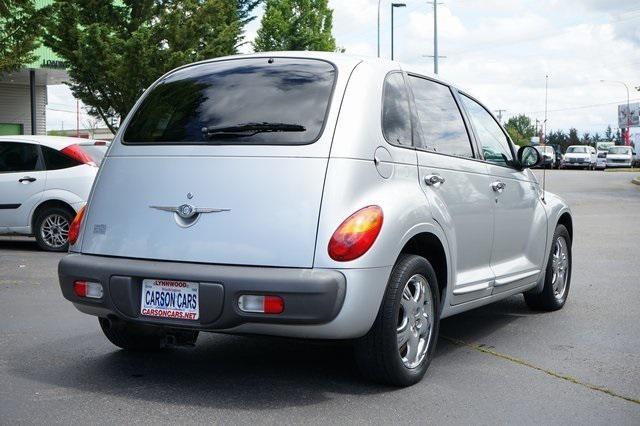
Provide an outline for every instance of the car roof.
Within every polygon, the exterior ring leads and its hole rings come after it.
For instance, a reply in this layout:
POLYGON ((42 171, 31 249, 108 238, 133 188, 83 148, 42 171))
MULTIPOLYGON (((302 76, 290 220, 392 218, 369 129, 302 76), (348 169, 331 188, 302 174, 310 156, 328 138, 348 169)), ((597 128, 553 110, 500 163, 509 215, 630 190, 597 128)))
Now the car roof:
POLYGON ((32 135, 9 135, 7 136, 0 136, 0 141, 4 141, 23 142, 47 146, 56 150, 60 150, 68 146, 76 144, 79 145, 95 144, 96 140, 92 139, 70 137, 58 136, 32 135))
POLYGON ((341 68, 352 68, 360 63, 365 63, 374 67, 378 67, 388 69, 399 69, 409 73, 419 74, 448 85, 458 87, 454 84, 434 75, 426 64, 422 67, 375 57, 333 52, 311 51, 271 51, 269 52, 263 52, 235 55, 226 56, 209 59, 185 65, 170 71, 159 79, 159 81, 164 79, 174 72, 184 68, 196 65, 221 61, 239 59, 279 57, 290 58, 316 59, 323 60, 333 63, 338 69, 339 72, 341 68))

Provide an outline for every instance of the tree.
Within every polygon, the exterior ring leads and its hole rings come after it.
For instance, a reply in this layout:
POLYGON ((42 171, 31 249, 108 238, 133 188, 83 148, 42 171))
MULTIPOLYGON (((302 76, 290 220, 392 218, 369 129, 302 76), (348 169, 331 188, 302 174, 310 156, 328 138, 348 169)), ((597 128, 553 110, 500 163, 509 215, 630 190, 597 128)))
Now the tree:
POLYGON ((615 145, 622 145, 624 144, 620 129, 617 129, 614 136, 612 138, 615 143, 615 145))
POLYGON ((261 21, 261 26, 257 33, 253 46, 256 52, 280 50, 297 50, 336 51, 336 43, 332 33, 333 10, 328 7, 328 0, 266 0, 265 12, 261 21))
POLYGON ((593 137, 593 142, 596 143, 602 141, 602 138, 598 132, 596 132, 593 137))
POLYGON ((113 133, 117 130, 114 122, 126 116, 145 89, 164 73, 180 65, 219 56, 237 53, 238 46, 242 43, 244 25, 254 18, 250 14, 261 0, 124 0, 117 2, 110 0, 58 0, 53 6, 46 26, 45 43, 66 62, 71 80, 69 85, 73 94, 87 106, 89 114, 100 117, 113 133))
POLYGON ((610 125, 608 125, 605 133, 605 137, 606 141, 612 141, 614 137, 613 134, 612 129, 610 125))
POLYGON ((505 128, 516 145, 524 146, 530 144, 531 137, 535 136, 536 130, 532 123, 530 118, 525 115, 521 114, 517 116, 509 118, 509 119, 505 125, 505 128))
POLYGON ((549 133, 546 139, 547 144, 556 146, 560 148, 563 153, 569 145, 567 136, 565 132, 561 130, 556 130, 558 131, 553 131, 549 133))
POLYGON ((591 136, 589 132, 584 132, 583 134, 582 143, 586 145, 591 145, 592 141, 591 136))
POLYGON ((580 138, 579 140, 577 129, 573 128, 572 127, 569 131, 568 141, 567 141, 569 146, 572 145, 579 145, 580 143, 580 138))
POLYGON ((13 71, 37 59, 33 53, 39 44, 39 37, 41 36, 43 23, 47 10, 43 9, 37 10, 33 0, 0 0, 0 74, 13 71))

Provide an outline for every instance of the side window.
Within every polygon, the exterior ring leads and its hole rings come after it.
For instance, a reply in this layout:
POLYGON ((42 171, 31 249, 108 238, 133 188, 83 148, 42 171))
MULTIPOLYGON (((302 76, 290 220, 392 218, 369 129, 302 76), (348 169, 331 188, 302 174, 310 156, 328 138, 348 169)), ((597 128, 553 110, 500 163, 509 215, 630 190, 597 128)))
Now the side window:
POLYGON ((409 79, 414 95, 418 117, 423 133, 424 144, 423 148, 431 149, 439 153, 461 157, 473 158, 473 152, 467 131, 459 109, 449 88, 445 85, 415 76, 410 76, 409 79))
POLYGON ((65 155, 54 149, 45 146, 41 146, 42 151, 45 163, 46 170, 57 170, 64 169, 83 164, 65 155))
POLYGON ((483 106, 461 93, 461 98, 465 108, 475 129, 479 142, 482 147, 484 159, 488 162, 504 166, 509 166, 514 160, 512 152, 509 145, 509 140, 499 125, 483 106))
POLYGON ((40 170, 38 146, 33 144, 8 142, 0 142, 0 173, 23 172, 40 170))
POLYGON ((391 143, 406 146, 412 146, 412 137, 409 101, 407 90, 402 74, 398 72, 388 75, 385 81, 383 91, 383 100, 382 123, 383 133, 386 140, 391 143))

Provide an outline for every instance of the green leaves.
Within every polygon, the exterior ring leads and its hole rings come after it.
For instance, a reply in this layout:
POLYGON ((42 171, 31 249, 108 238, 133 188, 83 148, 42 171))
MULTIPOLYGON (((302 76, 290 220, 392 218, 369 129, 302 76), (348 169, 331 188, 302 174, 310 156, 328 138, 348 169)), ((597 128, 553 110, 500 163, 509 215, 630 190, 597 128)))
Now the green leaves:
POLYGON ((525 115, 521 114, 510 118, 505 125, 505 128, 509 134, 514 143, 520 146, 525 146, 530 144, 531 137, 535 136, 536 129, 532 124, 530 118, 525 115))
POLYGON ((33 53, 38 46, 38 40, 41 34, 42 24, 46 13, 44 9, 36 10, 35 2, 31 0, 0 0, 0 74, 13 71, 37 59, 33 53))
POLYGON ((113 124, 126 116, 145 89, 161 76, 172 69, 191 62, 237 53, 237 48, 242 42, 244 25, 255 17, 250 15, 260 0, 125 0, 115 2, 111 0, 56 0, 46 26, 45 44, 66 61, 72 81, 69 85, 74 95, 89 107, 89 113, 102 118, 113 132, 117 126, 113 124))
POLYGON ((258 31, 256 39, 253 44, 255 51, 296 50, 336 51, 336 44, 332 32, 332 20, 333 12, 328 6, 328 0, 266 0, 265 13, 261 22, 261 27, 258 31))

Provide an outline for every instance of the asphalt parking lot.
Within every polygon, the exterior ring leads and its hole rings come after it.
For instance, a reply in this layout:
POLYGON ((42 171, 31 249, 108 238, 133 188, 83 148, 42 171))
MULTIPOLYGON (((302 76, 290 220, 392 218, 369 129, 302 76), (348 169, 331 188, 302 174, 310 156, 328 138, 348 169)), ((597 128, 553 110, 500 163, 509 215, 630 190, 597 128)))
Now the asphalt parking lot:
POLYGON ((95 318, 82 315, 60 296, 55 268, 62 255, 42 253, 29 238, 0 238, 0 424, 86 423, 349 423, 486 424, 503 423, 536 424, 640 424, 640 186, 630 184, 633 174, 577 171, 547 171, 547 189, 564 197, 573 207, 575 232, 573 276, 568 303, 563 310, 551 314, 528 311, 520 295, 443 321, 436 356, 424 380, 416 386, 401 390, 369 384, 357 375, 348 344, 202 334, 196 348, 179 348, 153 354, 126 353, 115 348, 102 336, 95 318))

